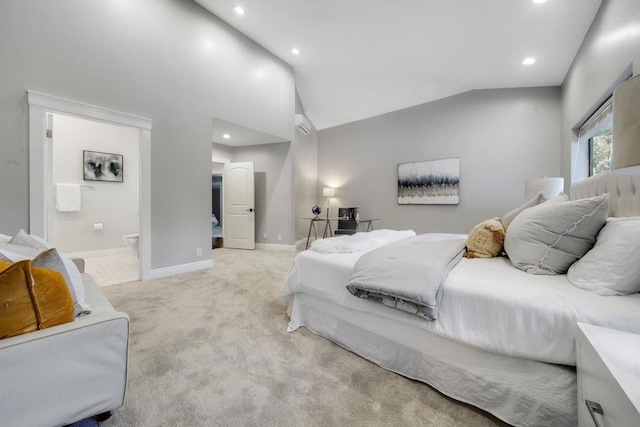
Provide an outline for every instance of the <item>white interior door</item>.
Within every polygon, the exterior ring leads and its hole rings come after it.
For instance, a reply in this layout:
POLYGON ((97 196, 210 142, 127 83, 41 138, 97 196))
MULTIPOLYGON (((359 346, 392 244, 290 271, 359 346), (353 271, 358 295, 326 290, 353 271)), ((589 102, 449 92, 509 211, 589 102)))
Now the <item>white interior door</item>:
POLYGON ((224 164, 223 181, 223 225, 224 247, 240 249, 255 249, 255 214, 254 191, 254 162, 239 162, 224 164))

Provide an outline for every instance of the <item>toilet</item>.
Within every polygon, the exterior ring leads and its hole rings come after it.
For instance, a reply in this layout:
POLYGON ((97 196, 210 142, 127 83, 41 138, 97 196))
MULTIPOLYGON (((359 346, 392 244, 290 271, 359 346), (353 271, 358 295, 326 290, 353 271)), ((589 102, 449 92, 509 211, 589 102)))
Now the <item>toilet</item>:
POLYGON ((124 235, 123 240, 126 246, 130 248, 133 253, 138 257, 139 255, 139 233, 135 233, 135 234, 124 235))

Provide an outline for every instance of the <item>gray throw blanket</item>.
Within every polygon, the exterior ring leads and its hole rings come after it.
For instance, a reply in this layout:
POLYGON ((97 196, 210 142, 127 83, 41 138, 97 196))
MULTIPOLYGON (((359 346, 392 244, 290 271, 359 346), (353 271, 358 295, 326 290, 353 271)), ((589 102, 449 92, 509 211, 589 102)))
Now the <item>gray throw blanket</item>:
POLYGON ((355 264, 347 289, 355 296, 371 299, 392 307, 403 310, 430 320, 436 319, 442 292, 442 286, 449 272, 459 261, 463 255, 466 239, 454 237, 444 240, 434 240, 428 233, 403 240, 365 253, 355 264))

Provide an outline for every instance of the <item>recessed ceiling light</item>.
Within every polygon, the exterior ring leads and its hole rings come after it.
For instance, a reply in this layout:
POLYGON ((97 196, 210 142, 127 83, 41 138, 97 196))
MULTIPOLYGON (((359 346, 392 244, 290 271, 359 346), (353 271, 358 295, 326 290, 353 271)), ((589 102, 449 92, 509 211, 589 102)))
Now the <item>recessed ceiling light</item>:
POLYGON ((522 62, 523 65, 531 65, 535 63, 536 61, 536 59, 532 57, 527 57, 529 58, 525 58, 522 62))
POLYGON ((224 134, 221 136, 225 139, 230 139, 230 135, 228 134, 224 134))
POLYGON ((546 2, 548 0, 533 0, 533 4, 534 3, 538 4, 546 2))
POLYGON ((234 9, 236 13, 240 15, 244 15, 245 13, 244 9, 242 7, 238 6, 237 5, 234 9))
POLYGON ((290 51, 295 55, 299 55, 300 53, 299 49, 295 48, 294 48, 290 51))

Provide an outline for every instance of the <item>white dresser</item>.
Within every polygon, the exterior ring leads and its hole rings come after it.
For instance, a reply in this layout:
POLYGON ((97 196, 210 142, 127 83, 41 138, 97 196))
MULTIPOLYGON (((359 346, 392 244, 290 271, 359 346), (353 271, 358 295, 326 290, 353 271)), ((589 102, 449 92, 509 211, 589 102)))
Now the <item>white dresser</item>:
POLYGON ((640 335, 584 324, 578 322, 576 339, 578 392, 578 418, 580 427, 640 427, 640 335))

